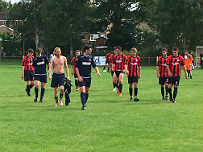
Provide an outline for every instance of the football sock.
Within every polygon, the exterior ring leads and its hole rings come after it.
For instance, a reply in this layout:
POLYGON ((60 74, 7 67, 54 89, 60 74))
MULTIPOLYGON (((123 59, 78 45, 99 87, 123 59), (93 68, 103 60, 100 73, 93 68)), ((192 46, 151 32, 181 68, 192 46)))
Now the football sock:
POLYGON ((30 92, 30 85, 27 85, 26 88, 27 92, 30 92))
POLYGON ((115 88, 115 87, 119 88, 118 83, 113 83, 113 87, 115 88))
POLYGON ((88 95, 90 94, 86 93, 85 94, 85 103, 86 103, 88 99, 88 95))
POLYGON ((81 93, 80 95, 81 99, 81 104, 82 102, 83 107, 85 107, 85 93, 81 93))
POLYGON ((40 100, 43 100, 43 97, 45 92, 45 88, 41 88, 41 91, 40 100))
POLYGON ((69 94, 65 93, 65 105, 68 105, 70 103, 70 99, 69 94))
POLYGON ((63 94, 60 94, 60 101, 63 97, 63 94))
POLYGON ((134 96, 137 97, 138 92, 138 88, 134 88, 134 96))
POLYGON ((163 99, 164 97, 164 87, 161 87, 161 92, 163 99))
POLYGON ((171 88, 168 88, 168 92, 170 96, 170 99, 172 99, 172 92, 171 88))
POLYGON ((177 95, 177 92, 178 88, 174 87, 173 98, 175 99, 177 95))
POLYGON ((129 93, 131 98, 132 94, 132 90, 133 91, 131 86, 130 88, 129 86, 129 93))
POLYGON ((122 92, 122 84, 119 84, 119 90, 121 94, 122 92))
POLYGON ((36 88, 35 89, 35 97, 38 98, 38 90, 40 89, 36 88))
POLYGON ((31 84, 30 84, 30 89, 35 85, 31 84))
POLYGON ((58 103, 58 97, 59 96, 55 97, 55 102, 58 103))
POLYGON ((103 69, 104 71, 105 69, 105 65, 103 69))
POLYGON ((168 87, 166 86, 165 85, 166 95, 168 95, 168 87))

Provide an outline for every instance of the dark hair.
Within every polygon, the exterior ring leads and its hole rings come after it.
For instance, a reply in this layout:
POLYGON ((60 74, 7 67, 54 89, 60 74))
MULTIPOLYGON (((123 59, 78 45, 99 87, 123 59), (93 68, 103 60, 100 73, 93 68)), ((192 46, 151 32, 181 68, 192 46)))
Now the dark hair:
POLYGON ((176 51, 180 52, 179 51, 179 48, 177 47, 175 47, 171 50, 176 51))
POLYGON ((84 51, 85 53, 85 51, 90 49, 91 48, 93 47, 90 45, 85 45, 83 49, 84 51))
POLYGON ((42 53, 42 49, 41 48, 37 48, 36 51, 38 53, 42 53))
POLYGON ((184 51, 190 53, 190 51, 188 50, 186 50, 184 51))
POLYGON ((117 49, 116 45, 114 48, 113 46, 113 50, 116 50, 117 49))
POLYGON ((168 51, 166 48, 162 48, 162 52, 163 51, 169 52, 168 51))
POLYGON ((28 51, 28 53, 34 53, 33 49, 31 48, 29 48, 28 51))

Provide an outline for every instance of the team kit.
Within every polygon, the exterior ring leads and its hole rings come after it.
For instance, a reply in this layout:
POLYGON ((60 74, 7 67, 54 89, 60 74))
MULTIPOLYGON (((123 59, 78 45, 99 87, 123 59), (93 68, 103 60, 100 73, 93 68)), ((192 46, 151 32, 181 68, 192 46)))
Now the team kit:
MULTIPOLYGON (((51 81, 51 87, 54 88, 54 97, 56 105, 55 104, 56 108, 58 105, 63 106, 62 99, 65 93, 65 105, 69 105, 70 101, 69 95, 71 92, 71 87, 72 85, 69 76, 69 71, 66 57, 61 54, 61 49, 57 46, 49 58, 46 55, 42 54, 42 49, 39 48, 35 51, 36 55, 34 58, 33 53, 34 53, 33 49, 28 49, 27 55, 23 57, 22 64, 22 71, 21 78, 26 82, 26 86, 25 90, 28 96, 31 96, 30 91, 32 87, 34 87, 35 93, 34 102, 40 101, 39 102, 43 103, 43 99, 45 94, 45 88, 47 81, 47 75, 51 81), (41 84, 41 91, 39 97, 39 87, 41 84), (49 73, 47 74, 47 67, 49 69, 49 73), (66 72, 67 77, 64 76, 66 72), (57 96, 59 91, 59 97, 57 96)), ((179 50, 176 46, 172 50, 172 55, 168 56, 168 51, 165 47, 161 51, 162 55, 157 58, 156 65, 156 69, 157 75, 161 89, 162 100, 170 100, 170 102, 175 103, 179 85, 181 73, 181 66, 184 71, 186 80, 188 78, 192 79, 193 59, 192 54, 191 56, 190 51, 186 50, 184 57, 179 54, 179 50), (173 86, 173 92, 171 91, 173 86)), ((105 64, 103 70, 104 73, 107 65, 108 67, 108 72, 111 73, 113 85, 113 91, 117 91, 118 96, 122 96, 123 80, 124 74, 127 74, 128 78, 130 101, 139 102, 138 93, 138 82, 141 77, 141 58, 137 54, 137 48, 131 48, 129 57, 122 53, 122 47, 118 46, 113 48, 113 53, 108 53, 105 57, 105 64)), ((72 68, 71 69, 71 73, 74 77, 75 81, 76 92, 80 90, 80 95, 82 107, 81 110, 86 110, 86 106, 89 95, 89 89, 91 85, 91 68, 93 67, 100 78, 101 75, 92 55, 92 46, 86 44, 83 48, 83 52, 79 50, 75 50, 75 55, 71 61, 72 68)))

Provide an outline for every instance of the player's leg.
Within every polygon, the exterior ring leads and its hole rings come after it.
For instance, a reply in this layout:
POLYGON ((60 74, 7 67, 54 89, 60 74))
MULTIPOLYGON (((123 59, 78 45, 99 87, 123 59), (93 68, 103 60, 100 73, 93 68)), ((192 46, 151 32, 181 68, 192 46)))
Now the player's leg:
POLYGON ((180 77, 175 77, 174 80, 174 86, 173 99, 173 103, 177 102, 175 100, 178 92, 178 88, 180 79, 180 77))
POLYGON ((105 72, 105 68, 107 63, 107 60, 105 60, 105 64, 102 71, 105 72))
POLYGON ((62 97, 63 99, 64 90, 64 86, 62 85, 60 85, 60 99, 59 100, 60 106, 63 106, 62 97))
POLYGON ((121 72, 119 75, 119 90, 118 88, 119 92, 119 96, 123 96, 122 95, 123 81, 124 73, 121 72))
POLYGON ((192 70, 189 70, 189 75, 188 79, 190 77, 191 80, 192 78, 192 70))
POLYGON ((33 71, 30 71, 30 91, 34 85, 34 75, 33 71))
POLYGON ((162 100, 164 100, 164 84, 161 84, 161 90, 162 100))
POLYGON ((30 81, 26 81, 26 89, 25 89, 27 93, 28 96, 31 96, 30 91, 30 86, 31 82, 30 81))
POLYGON ((45 89, 46 83, 42 82, 41 82, 41 89, 40 100, 41 104, 43 102, 43 98, 45 93, 45 89))
POLYGON ((113 91, 117 90, 116 89, 116 86, 118 89, 118 85, 117 82, 118 78, 115 72, 113 72, 113 89, 114 87, 113 91))
POLYGON ((81 86, 80 87, 80 95, 82 106, 81 110, 85 110, 86 108, 86 103, 85 105, 86 101, 86 97, 85 92, 86 94, 85 89, 85 85, 81 86))
POLYGON ((54 96, 56 104, 55 106, 57 107, 58 105, 58 87, 54 87, 54 96))
POLYGON ((185 71, 187 72, 187 78, 191 77, 190 76, 190 70, 185 71))
POLYGON ((129 89, 130 101, 134 100, 133 99, 132 93, 133 91, 132 86, 133 84, 128 82, 129 84, 129 89))
POLYGON ((39 89, 39 85, 40 81, 35 79, 34 84, 35 82, 35 95, 34 102, 37 102, 39 89))
POLYGON ((85 105, 87 101, 89 96, 89 87, 85 87, 85 105))
POLYGON ((172 77, 169 77, 168 80, 168 92, 170 97, 170 101, 172 101, 173 100, 172 95, 172 88, 171 90, 172 86, 172 77))
POLYGON ((134 87, 134 101, 139 101, 138 97, 137 99, 138 91, 138 77, 136 76, 137 77, 133 77, 134 87))
POLYGON ((168 83, 165 83, 165 92, 166 90, 165 100, 168 100, 168 83))

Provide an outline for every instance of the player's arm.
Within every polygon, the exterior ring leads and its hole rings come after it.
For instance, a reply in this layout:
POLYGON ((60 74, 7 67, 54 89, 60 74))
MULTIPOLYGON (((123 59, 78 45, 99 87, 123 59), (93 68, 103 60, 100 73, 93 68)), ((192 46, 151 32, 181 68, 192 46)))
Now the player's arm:
POLYGON ((64 64, 67 76, 67 79, 71 79, 69 77, 69 71, 67 63, 67 60, 65 56, 64 58, 64 64))
POLYGON ((53 58, 52 58, 49 65, 49 78, 51 81, 52 77, 52 68, 54 63, 53 62, 53 58))
POLYGON ((159 70, 159 66, 156 66, 157 77, 160 78, 159 70))
POLYGON ((137 77, 141 78, 141 66, 138 66, 138 70, 139 76, 137 77))
POLYGON ((22 72, 21 77, 23 80, 24 76, 24 72, 25 66, 22 66, 22 72))
POLYGON ((172 75, 168 64, 166 67, 168 71, 169 75, 169 77, 172 77, 172 75))
POLYGON ((84 79, 80 76, 79 69, 78 67, 75 68, 77 76, 79 81, 82 82, 83 80, 84 79))
POLYGON ((97 66, 94 68, 98 76, 100 77, 101 75, 97 66))
POLYGON ((182 67, 185 73, 185 78, 189 78, 188 77, 185 66, 183 63, 182 67))

